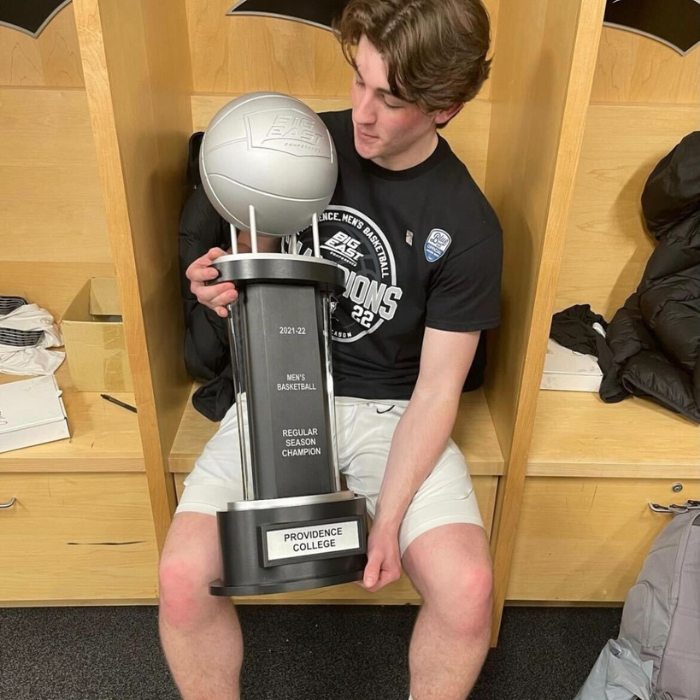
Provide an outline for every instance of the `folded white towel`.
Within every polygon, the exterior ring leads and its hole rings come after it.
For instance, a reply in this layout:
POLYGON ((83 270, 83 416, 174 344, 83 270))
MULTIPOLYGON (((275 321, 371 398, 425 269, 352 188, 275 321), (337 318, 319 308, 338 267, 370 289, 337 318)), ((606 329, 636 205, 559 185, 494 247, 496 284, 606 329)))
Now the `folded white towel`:
POLYGON ((21 375, 43 375, 52 374, 58 368, 65 358, 65 353, 45 349, 64 345, 61 334, 50 313, 35 304, 29 304, 19 297, 0 297, 0 372, 21 375))
POLYGON ((29 376, 53 374, 65 359, 65 352, 37 347, 32 347, 9 352, 0 351, 0 372, 15 375, 25 375, 29 376))

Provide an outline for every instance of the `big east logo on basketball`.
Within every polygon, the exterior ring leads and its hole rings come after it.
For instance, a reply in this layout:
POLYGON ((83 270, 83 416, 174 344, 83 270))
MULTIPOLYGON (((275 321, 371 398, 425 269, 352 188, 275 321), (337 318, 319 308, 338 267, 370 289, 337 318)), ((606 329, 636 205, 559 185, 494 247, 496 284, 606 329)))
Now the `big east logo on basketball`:
POLYGON ((265 139, 272 138, 297 139, 309 144, 316 145, 321 140, 322 136, 316 129, 315 125, 312 121, 305 117, 298 117, 288 114, 283 114, 276 117, 274 122, 265 139))
POLYGON ((251 147, 275 150, 298 156, 331 157, 330 143, 328 138, 320 129, 318 125, 301 112, 294 109, 284 109, 253 112, 246 116, 246 123, 251 147))

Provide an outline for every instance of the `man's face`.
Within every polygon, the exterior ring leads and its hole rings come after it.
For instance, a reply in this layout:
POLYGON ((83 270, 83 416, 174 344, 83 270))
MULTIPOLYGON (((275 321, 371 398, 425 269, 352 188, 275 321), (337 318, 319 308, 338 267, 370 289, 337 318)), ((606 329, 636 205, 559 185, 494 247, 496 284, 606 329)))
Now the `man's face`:
POLYGON ((423 162, 433 151, 437 143, 436 125, 444 116, 445 112, 438 112, 428 115, 417 106, 399 99, 391 94, 387 76, 387 69, 384 59, 374 46, 363 36, 358 45, 355 58, 356 68, 351 93, 355 148, 361 156, 389 170, 402 170, 423 162))

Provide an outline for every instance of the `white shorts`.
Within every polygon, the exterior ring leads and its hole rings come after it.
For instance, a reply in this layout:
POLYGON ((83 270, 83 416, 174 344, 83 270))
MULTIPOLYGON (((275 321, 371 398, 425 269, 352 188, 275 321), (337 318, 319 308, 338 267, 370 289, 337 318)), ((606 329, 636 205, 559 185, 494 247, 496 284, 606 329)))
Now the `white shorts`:
MULTIPOLYGON (((395 428, 407 405, 407 401, 383 402, 341 397, 336 399, 336 415, 339 467, 349 490, 366 498, 369 515, 373 517, 395 428)), ((420 487, 409 506, 400 529, 399 540, 402 556, 410 543, 420 535, 438 526, 457 523, 475 524, 484 527, 463 454, 451 439, 434 469, 420 487)), ((210 439, 185 482, 185 487, 176 512, 196 512, 214 515, 218 511, 226 510, 229 502, 243 500, 237 420, 234 406, 228 411, 215 435, 210 439)))

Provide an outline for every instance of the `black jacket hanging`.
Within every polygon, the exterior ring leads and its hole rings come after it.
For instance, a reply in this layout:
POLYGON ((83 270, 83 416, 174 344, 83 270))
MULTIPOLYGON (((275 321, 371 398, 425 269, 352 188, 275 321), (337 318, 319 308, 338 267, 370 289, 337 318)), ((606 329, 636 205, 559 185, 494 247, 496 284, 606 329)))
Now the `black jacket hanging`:
POLYGON ((607 342, 612 352, 616 386, 601 387, 601 396, 605 401, 619 400, 619 391, 649 398, 700 424, 700 130, 687 136, 659 162, 647 180, 642 196, 642 207, 648 230, 659 242, 650 257, 637 290, 616 313, 607 329, 607 342))

